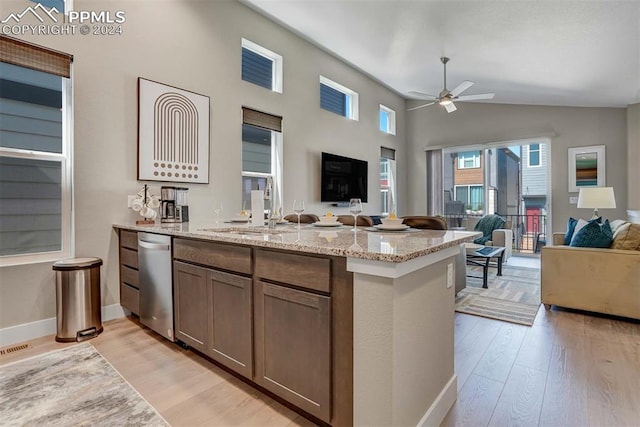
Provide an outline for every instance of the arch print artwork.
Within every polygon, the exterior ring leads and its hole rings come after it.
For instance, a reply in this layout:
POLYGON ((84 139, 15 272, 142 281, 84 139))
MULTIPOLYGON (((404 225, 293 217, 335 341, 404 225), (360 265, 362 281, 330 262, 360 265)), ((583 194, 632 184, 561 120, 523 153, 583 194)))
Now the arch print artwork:
POLYGON ((141 78, 138 78, 138 179, 170 182, 209 183, 209 122, 210 108, 209 97, 141 78))

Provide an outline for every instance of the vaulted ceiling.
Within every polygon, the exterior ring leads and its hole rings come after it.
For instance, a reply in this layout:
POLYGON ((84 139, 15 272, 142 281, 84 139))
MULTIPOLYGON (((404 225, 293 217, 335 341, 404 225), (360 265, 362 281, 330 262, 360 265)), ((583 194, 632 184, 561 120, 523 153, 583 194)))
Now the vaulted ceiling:
POLYGON ((241 0, 246 4, 341 58, 406 97, 409 90, 437 95, 443 87, 441 55, 452 59, 447 68, 449 90, 464 80, 474 81, 475 85, 466 91, 465 95, 489 92, 496 92, 494 100, 477 102, 542 105, 622 107, 640 102, 640 0, 583 1, 504 1, 482 0, 475 1, 387 0, 241 0))

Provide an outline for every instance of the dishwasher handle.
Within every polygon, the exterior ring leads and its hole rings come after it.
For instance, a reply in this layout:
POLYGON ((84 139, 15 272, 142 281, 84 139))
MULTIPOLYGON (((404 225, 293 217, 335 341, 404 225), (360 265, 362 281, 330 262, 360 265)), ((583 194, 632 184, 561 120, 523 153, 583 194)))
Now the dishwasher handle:
POLYGON ((139 246, 146 249, 159 250, 170 250, 170 245, 166 244, 160 244, 147 242, 139 240, 138 243, 139 246))

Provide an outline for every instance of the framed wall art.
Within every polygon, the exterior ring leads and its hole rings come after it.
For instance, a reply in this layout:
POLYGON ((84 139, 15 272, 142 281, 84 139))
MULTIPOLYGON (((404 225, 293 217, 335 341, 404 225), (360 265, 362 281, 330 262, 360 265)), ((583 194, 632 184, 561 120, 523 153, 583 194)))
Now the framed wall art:
POLYGON ((606 185, 606 172, 605 145, 597 145, 599 146, 578 147, 568 148, 568 182, 569 192, 579 192, 579 189, 585 187, 602 187, 606 185))
POLYGON ((138 78, 138 179, 160 181, 192 183, 209 183, 209 169, 210 101, 209 97, 142 78, 138 78))

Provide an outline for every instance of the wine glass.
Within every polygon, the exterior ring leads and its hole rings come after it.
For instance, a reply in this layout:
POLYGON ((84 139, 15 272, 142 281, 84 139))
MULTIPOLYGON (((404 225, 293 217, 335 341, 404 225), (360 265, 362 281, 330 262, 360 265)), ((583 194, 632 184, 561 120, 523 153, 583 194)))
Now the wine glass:
POLYGON ((357 242, 357 236, 359 236, 355 233, 352 235, 354 236, 354 240, 352 245, 348 248, 349 251, 360 252, 364 251, 363 250, 363 249, 357 242))
POLYGON ((353 232, 357 231, 356 224, 357 226, 357 220, 358 214, 359 214, 363 211, 362 203, 360 198, 351 198, 349 204, 349 210, 352 214, 354 217, 354 223, 353 232))
POLYGON ((301 213, 303 213, 305 209, 305 204, 304 200, 294 200, 293 205, 293 211, 296 213, 298 221, 298 229, 300 229, 300 217, 301 213))
POLYGON ((223 212, 223 203, 219 202, 221 203, 216 203, 214 206, 214 212, 216 215, 216 223, 219 223, 219 218, 220 216, 223 212))

